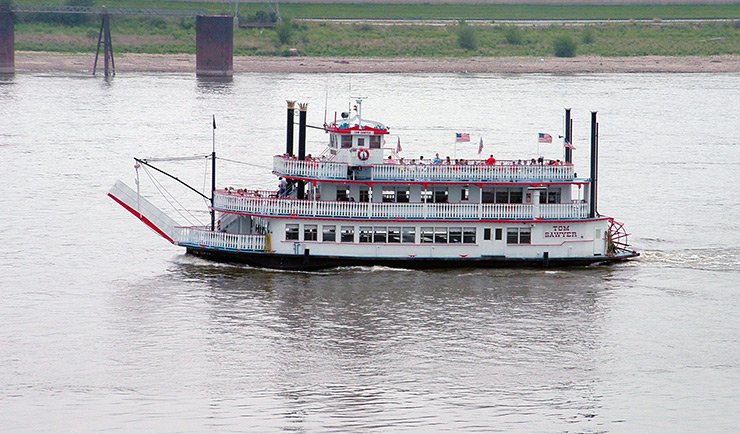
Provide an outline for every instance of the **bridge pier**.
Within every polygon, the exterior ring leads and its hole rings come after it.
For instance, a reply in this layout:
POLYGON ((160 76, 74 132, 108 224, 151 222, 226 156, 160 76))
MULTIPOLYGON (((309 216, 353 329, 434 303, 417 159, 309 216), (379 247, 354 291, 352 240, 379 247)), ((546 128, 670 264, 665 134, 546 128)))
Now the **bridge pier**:
POLYGON ((15 72, 14 41, 14 15, 12 11, 0 7, 0 74, 12 74, 15 72))
POLYGON ((208 16, 198 15, 196 19, 196 76, 208 76, 231 77, 233 73, 233 26, 234 18, 230 16, 208 16))

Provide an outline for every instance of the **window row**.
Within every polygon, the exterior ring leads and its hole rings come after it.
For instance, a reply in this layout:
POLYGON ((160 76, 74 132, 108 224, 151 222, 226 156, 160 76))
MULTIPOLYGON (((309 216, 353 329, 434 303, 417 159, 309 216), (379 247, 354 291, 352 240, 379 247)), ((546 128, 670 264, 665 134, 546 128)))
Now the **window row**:
MULTIPOLYGON (((465 187, 453 190, 454 194, 446 187, 431 187, 420 192, 420 202, 432 203, 465 202, 470 201, 470 187, 465 187)), ((497 203, 516 204, 525 203, 523 188, 497 187, 484 187, 482 191, 481 203, 497 203)), ((385 185, 382 189, 382 202, 409 203, 411 195, 408 186, 395 187, 385 185)), ((539 192, 541 204, 552 204, 561 203, 561 191, 560 188, 539 192)), ((341 185, 337 187, 336 201, 348 201, 350 197, 350 189, 348 185, 341 185)), ((360 187, 357 202, 370 202, 370 193, 367 187, 360 187)), ((527 196, 527 203, 531 202, 531 198, 527 196)))
MULTIPOLYGON (((354 243, 416 243, 416 227, 386 226, 360 226, 357 239, 355 240, 355 226, 344 226, 328 225, 321 225, 321 236, 319 240, 319 225, 313 224, 304 224, 302 241, 314 241, 354 243)), ((476 244, 476 227, 420 227, 418 243, 427 244, 476 244)), ((506 244, 531 244, 531 227, 506 227, 506 244)), ((285 240, 300 241, 300 224, 287 224, 285 228, 285 240)), ((492 239, 499 241, 503 239, 503 228, 483 228, 483 240, 488 241, 492 239)))

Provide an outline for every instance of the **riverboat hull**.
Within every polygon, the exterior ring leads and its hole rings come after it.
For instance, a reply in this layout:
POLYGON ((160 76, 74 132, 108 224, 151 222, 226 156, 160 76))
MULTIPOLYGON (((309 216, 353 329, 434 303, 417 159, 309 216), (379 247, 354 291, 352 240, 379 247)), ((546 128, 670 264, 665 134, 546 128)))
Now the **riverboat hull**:
POLYGON ((442 269, 465 268, 511 268, 515 267, 548 268, 612 264, 625 261, 639 256, 639 252, 627 251, 607 256, 555 258, 511 258, 503 256, 485 256, 478 258, 419 258, 349 257, 305 254, 299 255, 253 252, 239 252, 208 248, 187 247, 187 253, 205 259, 218 262, 248 265, 254 267, 298 271, 313 271, 340 267, 361 266, 379 266, 408 269, 442 269))

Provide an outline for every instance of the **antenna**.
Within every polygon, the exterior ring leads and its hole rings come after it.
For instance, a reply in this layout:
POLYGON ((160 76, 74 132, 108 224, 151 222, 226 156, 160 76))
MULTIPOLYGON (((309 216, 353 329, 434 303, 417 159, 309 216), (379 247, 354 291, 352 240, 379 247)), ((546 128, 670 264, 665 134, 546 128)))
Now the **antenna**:
POLYGON ((324 126, 328 125, 327 124, 327 115, 328 97, 328 85, 325 89, 325 101, 324 120, 324 126))

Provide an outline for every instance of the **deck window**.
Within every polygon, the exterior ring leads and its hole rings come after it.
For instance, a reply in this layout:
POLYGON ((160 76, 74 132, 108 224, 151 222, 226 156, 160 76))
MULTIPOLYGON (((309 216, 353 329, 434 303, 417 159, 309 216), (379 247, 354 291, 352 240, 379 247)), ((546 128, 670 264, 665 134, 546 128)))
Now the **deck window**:
POLYGON ((486 188, 484 187, 482 191, 482 197, 481 199, 482 203, 495 203, 495 194, 494 196, 495 191, 494 188, 486 188))
POLYGON ((341 229, 341 242, 354 243, 354 227, 352 226, 342 226, 341 229))
POLYGON ((351 148, 352 146, 352 136, 350 135, 345 135, 341 136, 341 147, 344 148, 351 148))
POLYGON ((434 187, 433 190, 434 193, 433 200, 436 203, 446 203, 448 202, 449 194, 448 189, 445 187, 434 187))
POLYGON ((430 227, 422 227, 420 232, 421 238, 421 243, 433 243, 434 241, 434 228, 430 227))
POLYGON ((304 241, 317 241, 317 225, 304 225, 304 241))
POLYGON ((458 244, 462 243, 462 228, 458 227, 450 227, 449 230, 449 243, 452 244, 458 244))
POLYGON ((336 226, 334 225, 324 225, 322 228, 322 241, 327 242, 332 242, 336 241, 336 226))
POLYGON ((557 189, 549 190, 540 192, 540 203, 555 204, 561 203, 561 189, 557 189))
POLYGON ((523 203, 523 194, 521 188, 495 188, 495 203, 523 203))
POLYGON ((446 244, 448 241, 448 231, 446 227, 435 227, 434 232, 434 243, 439 244, 446 244))
POLYGON ((475 244, 476 242, 476 228, 472 227, 465 227, 467 228, 463 228, 463 243, 466 244, 475 244))
POLYGON ((379 136, 370 136, 369 139, 369 147, 372 149, 379 149, 381 146, 381 137, 379 136))
POLYGON ((484 228, 484 240, 489 241, 487 240, 491 240, 491 235, 492 231, 491 228, 484 228))
POLYGON ((403 243, 414 243, 416 242, 415 235, 415 227, 403 227, 402 230, 402 239, 403 243))
POLYGON ((349 201, 349 187, 346 185, 337 185, 336 200, 337 201, 349 201))
POLYGON ((507 244, 531 244, 531 228, 527 227, 525 228, 507 228, 507 244))
POLYGON ((400 186, 397 190, 396 197, 396 201, 400 203, 408 203, 410 200, 410 193, 407 187, 400 188, 400 186))
POLYGON ((469 199, 469 195, 470 191, 469 187, 466 186, 461 189, 461 193, 460 200, 462 202, 468 201, 469 199))
POLYGON ((401 228, 399 227, 389 227, 388 230, 388 242, 391 243, 400 243, 401 241, 401 228))
POLYGON ((359 242, 362 243, 371 243, 372 241, 373 229, 372 227, 364 227, 362 225, 359 229, 359 242))
POLYGON ((285 228, 285 240, 299 240, 299 225, 297 224, 287 224, 285 228))
POLYGON ((502 240, 502 236, 503 232, 502 228, 495 228, 495 240, 502 240))
POLYGON ((370 198, 369 191, 367 187, 361 187, 359 191, 359 202, 370 202, 370 198))
POLYGON ((386 243, 387 241, 387 228, 385 227, 374 227, 373 242, 376 243, 386 243))
POLYGON ((385 202, 396 202, 396 192, 395 188, 383 188, 382 196, 382 201, 385 202))

